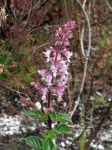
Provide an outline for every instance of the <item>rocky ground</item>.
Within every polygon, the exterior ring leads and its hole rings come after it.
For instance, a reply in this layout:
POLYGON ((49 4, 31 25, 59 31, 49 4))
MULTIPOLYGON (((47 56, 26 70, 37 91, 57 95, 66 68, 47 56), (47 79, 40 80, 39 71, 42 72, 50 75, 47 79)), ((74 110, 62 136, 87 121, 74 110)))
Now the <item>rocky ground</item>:
MULTIPOLYGON (((38 135, 40 134, 39 127, 41 130, 45 130, 46 126, 44 123, 35 121, 36 120, 31 120, 31 118, 26 118, 24 114, 24 112, 21 112, 17 115, 9 115, 5 113, 0 117, 0 150, 31 150, 31 149, 27 147, 24 141, 24 137, 31 135, 38 135), (31 123, 32 122, 34 123, 31 123)), ((112 148, 112 124, 109 120, 102 128, 100 132, 98 134, 96 139, 92 141, 91 146, 91 150, 111 150, 112 148)), ((60 138, 59 141, 60 141, 59 145, 65 150, 70 146, 74 138, 79 136, 83 128, 77 123, 78 124, 71 125, 71 127, 73 131, 72 135, 59 137, 60 138)), ((74 146, 74 150, 78 150, 77 146, 77 142, 74 146)), ((89 133, 89 128, 88 131, 89 133)))

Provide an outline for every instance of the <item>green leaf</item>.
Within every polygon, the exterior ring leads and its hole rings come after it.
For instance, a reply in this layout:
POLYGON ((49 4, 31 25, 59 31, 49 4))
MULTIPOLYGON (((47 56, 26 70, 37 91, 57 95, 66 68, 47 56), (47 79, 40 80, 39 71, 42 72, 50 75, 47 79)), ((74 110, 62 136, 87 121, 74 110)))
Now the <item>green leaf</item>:
POLYGON ((62 113, 59 113, 57 116, 57 121, 64 121, 72 123, 72 122, 71 118, 67 115, 62 113))
POLYGON ((54 112, 49 112, 49 115, 52 121, 56 121, 57 120, 57 116, 56 112, 52 111, 54 112))
POLYGON ((41 149, 42 147, 42 142, 38 137, 34 136, 29 136, 31 137, 27 137, 26 140, 26 144, 33 148, 37 149, 41 149))
POLYGON ((24 74, 24 80, 27 82, 33 82, 35 80, 34 77, 33 78, 30 74, 26 74, 25 76, 24 74))
POLYGON ((27 45, 26 44, 25 42, 24 44, 20 45, 20 49, 22 50, 26 50, 27 45))
POLYGON ((8 44, 8 40, 2 48, 4 51, 9 51, 9 53, 12 49, 9 43, 8 44))
POLYGON ((86 135, 84 134, 83 133, 80 144, 80 149, 83 150, 84 150, 85 145, 86 141, 86 135))
POLYGON ((35 73, 37 71, 36 67, 30 66, 29 69, 30 73, 35 73))
POLYGON ((98 43, 98 48, 101 49, 103 48, 103 44, 102 43, 98 43))
POLYGON ((5 56, 2 54, 0 54, 0 64, 4 64, 5 60, 6 60, 6 56, 5 56))
POLYGON ((0 80, 5 79, 3 78, 7 78, 7 74, 0 74, 0 80))
POLYGON ((61 150, 61 148, 60 147, 56 147, 55 150, 61 150))
POLYGON ((26 67, 25 66, 21 66, 20 69, 20 70, 23 74, 26 70, 26 67))
POLYGON ((44 115, 40 110, 35 110, 33 109, 26 112, 27 117, 28 116, 30 116, 34 118, 40 119, 44 119, 45 116, 44 115))
POLYGON ((57 132, 57 133, 70 134, 71 133, 71 129, 65 124, 59 124, 59 125, 56 130, 57 132))
POLYGON ((4 65, 10 65, 8 64, 14 60, 14 58, 12 57, 7 57, 4 63, 4 65))
POLYGON ((15 62, 20 61, 21 56, 17 53, 14 53, 14 56, 13 54, 14 60, 17 61, 15 62))
POLYGON ((57 137, 55 133, 54 133, 50 130, 48 131, 43 133, 44 138, 49 139, 49 138, 52 139, 56 139, 57 137))
POLYGON ((54 144, 52 140, 51 139, 47 139, 43 141, 43 150, 53 150, 54 148, 54 144))

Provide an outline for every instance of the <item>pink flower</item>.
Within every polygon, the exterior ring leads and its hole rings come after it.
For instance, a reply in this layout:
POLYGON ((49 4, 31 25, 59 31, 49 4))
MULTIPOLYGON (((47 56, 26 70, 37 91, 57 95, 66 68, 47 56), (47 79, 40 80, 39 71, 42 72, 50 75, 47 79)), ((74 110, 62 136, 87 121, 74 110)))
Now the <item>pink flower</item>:
POLYGON ((55 35, 57 38, 60 37, 60 35, 63 35, 63 31, 61 27, 58 29, 57 30, 55 35))
POLYGON ((74 28, 75 24, 75 21, 69 21, 71 22, 66 22, 68 23, 64 25, 65 27, 66 28, 70 30, 74 28))
POLYGON ((48 86, 52 85, 51 80, 52 82, 52 75, 48 74, 45 79, 46 82, 48 86))
POLYGON ((38 70, 38 73, 42 76, 46 75, 46 70, 44 69, 40 70, 38 70))
POLYGON ((43 86, 39 83, 37 82, 33 82, 30 84, 36 88, 36 89, 40 90, 42 87, 43 86))
POLYGON ((61 80, 66 83, 68 79, 69 78, 65 75, 61 76, 60 80, 61 80))
POLYGON ((50 45, 50 51, 52 52, 56 50, 51 46, 50 45))
POLYGON ((45 56, 46 58, 47 56, 47 62, 51 61, 50 60, 50 58, 51 50, 47 50, 46 52, 43 52, 45 56))
POLYGON ((50 108, 46 108, 44 111, 44 112, 46 115, 50 112, 53 112, 54 110, 54 108, 52 107, 48 107, 50 108))
POLYGON ((47 94, 48 90, 49 89, 45 87, 43 88, 42 89, 42 94, 45 95, 47 94))
POLYGON ((69 63, 70 61, 70 59, 73 54, 74 53, 70 52, 66 49, 60 51, 62 52, 60 53, 64 54, 68 61, 69 63))
POLYGON ((59 73, 62 75, 68 75, 68 63, 67 65, 66 61, 61 60, 59 63, 59 73))
POLYGON ((48 90, 49 89, 45 87, 41 89, 42 95, 42 100, 46 100, 46 97, 48 90))
POLYGON ((59 86, 57 87, 61 87, 65 85, 65 84, 66 83, 61 80, 59 80, 57 84, 59 86))
POLYGON ((58 68, 54 65, 53 64, 50 68, 50 69, 52 72, 54 77, 56 77, 58 68))
POLYGON ((66 85, 65 87, 61 87, 57 89, 57 94, 59 99, 61 99, 63 95, 66 88, 66 85))

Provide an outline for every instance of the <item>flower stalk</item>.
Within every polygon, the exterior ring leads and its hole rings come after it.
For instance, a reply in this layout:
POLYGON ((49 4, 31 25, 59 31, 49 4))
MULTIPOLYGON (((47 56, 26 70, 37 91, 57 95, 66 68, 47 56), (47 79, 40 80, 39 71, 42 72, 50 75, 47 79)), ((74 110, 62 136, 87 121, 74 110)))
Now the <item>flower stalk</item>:
MULTIPOLYGON (((72 29, 74 28, 75 23, 74 21, 70 21, 61 28, 61 27, 57 29, 55 34, 56 42, 54 46, 50 46, 50 48, 45 52, 43 52, 45 56, 47 59, 47 61, 46 61, 49 67, 46 69, 38 70, 38 73, 43 77, 41 78, 44 83, 44 85, 43 85, 38 82, 32 82, 31 85, 35 87, 38 91, 39 90, 42 95, 42 100, 47 100, 48 105, 47 106, 47 110, 51 111, 50 110, 51 106, 51 97, 52 95, 56 95, 58 100, 61 100, 64 93, 67 87, 68 74, 68 68, 70 61, 71 55, 72 57, 72 52, 68 51, 68 47, 70 46, 70 42, 69 40, 73 37, 72 33, 72 29)), ((48 118, 48 123, 49 131, 51 128, 51 120, 49 116, 48 118)))
POLYGON ((46 69, 38 70, 38 72, 41 76, 41 80, 43 81, 43 85, 38 82, 32 82, 31 85, 33 86, 41 93, 42 97, 41 96, 42 101, 47 101, 47 108, 45 108, 44 112, 40 110, 36 109, 28 110, 27 115, 32 117, 38 119, 42 120, 48 123, 48 131, 45 131, 42 135, 42 139, 39 138, 34 136, 28 137, 26 139, 26 144, 27 144, 35 149, 44 150, 61 150, 61 148, 57 146, 56 142, 57 138, 57 134, 68 134, 72 133, 70 127, 66 124, 67 122, 72 123, 71 118, 65 114, 63 113, 56 113, 54 109, 51 104, 52 97, 53 95, 57 96, 57 100, 55 101, 61 100, 64 93, 67 87, 67 82, 69 73, 68 72, 68 68, 72 54, 72 52, 68 51, 68 47, 70 46, 69 38, 70 39, 73 37, 72 32, 73 27, 74 29, 75 21, 71 21, 67 23, 64 26, 57 29, 55 35, 56 41, 55 45, 50 47, 46 52, 43 52, 45 56, 47 59, 46 63, 48 64, 46 69), (60 122, 57 127, 52 127, 52 122, 60 122))

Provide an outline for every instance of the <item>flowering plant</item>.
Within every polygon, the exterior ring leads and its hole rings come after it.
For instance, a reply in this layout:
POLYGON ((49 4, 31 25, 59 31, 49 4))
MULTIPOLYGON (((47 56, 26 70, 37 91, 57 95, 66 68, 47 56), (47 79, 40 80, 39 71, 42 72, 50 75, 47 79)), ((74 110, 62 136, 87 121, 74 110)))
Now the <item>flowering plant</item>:
POLYGON ((68 67, 72 54, 73 53, 68 51, 68 47, 70 46, 69 38, 70 40, 73 36, 72 33, 72 29, 73 29, 75 25, 75 21, 71 21, 66 23, 63 27, 59 27, 56 31, 55 35, 56 41, 55 45, 50 47, 46 52, 43 52, 47 60, 46 62, 48 65, 47 69, 38 70, 38 72, 41 76, 41 80, 43 81, 43 85, 38 82, 33 82, 30 84, 36 88, 41 94, 42 95, 41 99, 47 101, 47 107, 44 111, 44 114, 42 111, 35 109, 29 110, 26 114, 31 117, 43 120, 48 122, 48 131, 47 131, 42 134, 43 138, 41 139, 37 137, 33 136, 29 137, 26 138, 26 143, 30 146, 36 149, 41 150, 60 150, 60 149, 56 144, 57 134, 67 134, 71 133, 71 130, 65 122, 72 122, 70 118, 66 114, 62 113, 56 113, 54 109, 51 105, 51 97, 52 95, 56 95, 59 101, 62 97, 67 87, 68 74, 68 67), (52 122, 61 122, 56 128, 52 128, 52 122))

